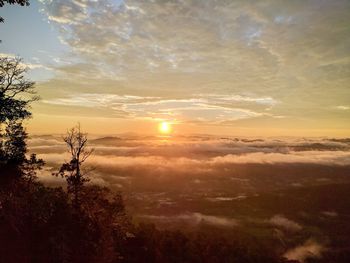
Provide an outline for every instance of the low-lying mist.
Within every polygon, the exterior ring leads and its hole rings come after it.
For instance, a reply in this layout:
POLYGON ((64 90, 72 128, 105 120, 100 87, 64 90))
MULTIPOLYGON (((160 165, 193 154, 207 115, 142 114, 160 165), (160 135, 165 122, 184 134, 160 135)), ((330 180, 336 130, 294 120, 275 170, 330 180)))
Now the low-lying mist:
MULTIPOLYGON (((227 138, 207 136, 147 137, 133 136, 90 137, 89 146, 95 150, 86 163, 85 169, 92 182, 122 193, 126 203, 126 207, 135 222, 150 222, 161 228, 189 231, 210 227, 230 231, 242 231, 252 236, 265 239, 284 248, 286 258, 303 262, 308 258, 322 258, 323 252, 330 248, 339 249, 344 243, 349 244, 347 220, 350 214, 348 193, 350 189, 350 139, 314 138, 273 138, 267 139, 227 138)), ((61 136, 31 136, 28 148, 46 161, 46 168, 39 174, 39 179, 48 185, 64 185, 64 180, 51 175, 69 157, 61 136)))

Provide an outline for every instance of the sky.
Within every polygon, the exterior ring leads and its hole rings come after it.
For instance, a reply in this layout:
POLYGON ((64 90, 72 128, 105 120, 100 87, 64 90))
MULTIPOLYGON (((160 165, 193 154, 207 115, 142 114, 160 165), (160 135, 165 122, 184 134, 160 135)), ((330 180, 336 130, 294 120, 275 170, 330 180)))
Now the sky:
POLYGON ((109 134, 129 132, 148 134, 157 133, 158 124, 163 121, 170 123, 174 133, 183 134, 190 133, 255 136, 317 136, 344 137, 350 135, 350 2, 346 0, 281 1, 275 0, 258 1, 194 0, 151 0, 147 1, 119 0, 53 0, 30 1, 30 7, 6 6, 0 9, 0 15, 5 18, 5 23, 0 26, 0 53, 5 56, 22 56, 29 69, 28 77, 36 81, 41 100, 33 105, 33 117, 28 123, 28 130, 33 133, 60 133, 78 122, 91 134, 109 134))

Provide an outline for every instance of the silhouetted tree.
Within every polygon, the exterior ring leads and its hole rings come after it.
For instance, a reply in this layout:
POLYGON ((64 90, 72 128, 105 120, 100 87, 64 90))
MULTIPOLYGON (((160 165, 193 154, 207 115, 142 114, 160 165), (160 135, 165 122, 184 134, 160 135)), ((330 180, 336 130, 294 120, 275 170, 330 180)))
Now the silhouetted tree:
POLYGON ((79 125, 69 130, 66 135, 63 139, 67 146, 68 150, 71 155, 70 161, 63 164, 60 169, 58 173, 53 174, 57 176, 59 175, 66 178, 68 186, 68 192, 73 195, 73 203, 76 208, 79 208, 81 203, 80 195, 84 183, 88 182, 89 180, 86 175, 82 170, 82 165, 91 154, 93 150, 86 149, 88 139, 87 138, 87 134, 81 131, 80 125, 79 125))
POLYGON ((0 162, 1 175, 0 179, 2 183, 8 182, 12 179, 18 178, 23 175, 23 165, 27 159, 25 155, 27 150, 26 144, 27 134, 22 126, 21 122, 13 121, 8 121, 6 126, 5 131, 1 136, 0 162))
POLYGON ((31 114, 28 110, 30 103, 34 101, 39 99, 39 97, 35 95, 35 83, 26 79, 24 75, 28 69, 23 65, 21 58, 0 57, 0 125, 7 121, 25 119, 31 116, 31 114))
POLYGON ((6 162, 6 160, 4 148, 3 149, 4 143, 4 136, 1 125, 0 126, 0 169, 6 162))
POLYGON ((7 163, 13 165, 19 166, 19 165, 23 164, 26 158, 25 153, 26 155, 27 149, 26 144, 25 140, 26 140, 28 135, 27 134, 24 129, 21 122, 11 121, 7 125, 6 129, 4 147, 3 145, 5 155, 7 160, 7 163))
POLYGON ((0 179, 6 181, 11 178, 15 178, 27 174, 33 175, 35 166, 37 168, 42 166, 43 162, 34 158, 27 160, 26 155, 27 149, 26 144, 27 134, 21 122, 32 115, 29 111, 30 103, 38 99, 35 95, 34 82, 27 80, 24 75, 27 70, 20 58, 0 57, 0 168, 2 171, 0 179))
POLYGON ((33 182, 36 180, 37 176, 37 171, 42 169, 42 168, 45 164, 44 160, 42 159, 38 159, 36 155, 37 154, 31 154, 29 159, 26 159, 22 166, 23 168, 23 172, 25 177, 29 182, 33 182))
MULTIPOLYGON (((23 6, 29 6, 29 0, 0 0, 0 7, 3 7, 6 3, 9 4, 17 4, 23 6)), ((0 23, 3 22, 4 22, 4 20, 0 15, 0 23)))
POLYGON ((92 262, 104 262, 108 263, 117 262, 121 262, 118 259, 124 250, 123 245, 128 236, 129 231, 132 227, 131 222, 126 214, 123 200, 121 194, 113 192, 110 189, 91 184, 84 187, 81 193, 81 212, 79 215, 84 214, 88 219, 88 220, 93 227, 95 234, 95 240, 93 241, 96 248, 92 262))
POLYGON ((18 178, 24 175, 28 181, 34 181, 37 171, 43 168, 44 162, 42 159, 38 159, 35 154, 31 154, 29 159, 26 158, 26 154, 27 150, 26 141, 28 135, 23 127, 21 122, 15 121, 8 121, 4 134, 1 134, 0 147, 0 168, 2 171, 1 176, 1 180, 5 182, 12 178, 18 178))

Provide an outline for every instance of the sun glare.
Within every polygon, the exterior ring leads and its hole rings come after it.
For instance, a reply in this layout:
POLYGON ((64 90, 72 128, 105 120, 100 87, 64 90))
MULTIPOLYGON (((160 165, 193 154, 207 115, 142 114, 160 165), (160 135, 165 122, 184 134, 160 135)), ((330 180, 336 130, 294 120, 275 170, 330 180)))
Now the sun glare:
POLYGON ((167 122, 161 122, 159 125, 159 129, 160 133, 165 134, 167 134, 171 133, 171 125, 167 122))

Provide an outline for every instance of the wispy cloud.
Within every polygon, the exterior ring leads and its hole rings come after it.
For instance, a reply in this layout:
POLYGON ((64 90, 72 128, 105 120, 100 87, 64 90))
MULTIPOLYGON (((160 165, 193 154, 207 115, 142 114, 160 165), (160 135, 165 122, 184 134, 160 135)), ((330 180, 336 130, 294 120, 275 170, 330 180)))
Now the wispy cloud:
POLYGON ((281 227, 287 230, 292 231, 300 231, 302 228, 302 226, 296 222, 293 221, 281 215, 276 215, 269 219, 269 223, 270 223, 276 226, 281 227))
MULTIPOLYGON (((60 30, 60 38, 71 50, 71 59, 80 62, 56 67, 56 77, 43 86, 48 88, 57 87, 68 92, 72 89, 86 91, 102 87, 112 94, 131 94, 142 97, 149 95, 162 98, 158 105, 163 108, 155 113, 159 118, 169 108, 169 100, 188 100, 205 98, 211 100, 201 107, 190 102, 185 107, 170 113, 201 121, 202 115, 208 115, 210 119, 228 119, 227 121, 254 117, 289 116, 295 120, 327 119, 342 118, 342 114, 347 114, 349 72, 348 45, 349 37, 347 23, 350 6, 348 1, 296 2, 285 4, 275 0, 270 0, 263 3, 253 3, 245 1, 137 1, 133 0, 117 1, 92 1, 42 0, 44 13, 49 21, 60 30), (331 110, 334 105, 344 105, 337 108, 345 113, 337 113, 331 110), (199 115, 198 108, 203 110, 199 115)), ((135 117, 139 117, 138 105, 126 105, 135 117)))
POLYGON ((350 106, 341 105, 334 107, 339 110, 345 110, 343 111, 350 110, 350 106))
POLYGON ((138 217, 145 219, 148 219, 164 223, 175 222, 180 223, 184 223, 189 225, 193 225, 206 224, 225 227, 234 227, 238 225, 238 220, 231 218, 223 217, 219 216, 207 215, 199 213, 188 213, 184 214, 168 216, 146 215, 139 215, 138 217))
POLYGON ((305 262, 306 259, 311 258, 320 258, 325 248, 321 244, 320 244, 312 239, 308 240, 303 244, 287 251, 283 256, 289 260, 297 260, 301 262, 305 262))
MULTIPOLYGON (((22 61, 20 65, 25 68, 29 69, 30 70, 40 69, 49 70, 53 70, 52 68, 47 66, 43 64, 37 63, 33 63, 22 61)), ((21 56, 10 53, 0 53, 0 57, 14 58, 18 58, 21 56)))
POLYGON ((64 98, 57 98, 48 100, 44 100, 41 102, 48 104, 67 106, 93 107, 107 107, 111 108, 117 105, 123 105, 129 103, 134 103, 141 102, 147 100, 156 99, 151 97, 144 97, 128 95, 104 94, 106 93, 85 93, 83 94, 76 94, 70 95, 64 98))
POLYGON ((309 163, 329 165, 350 165, 350 152, 342 152, 324 151, 320 152, 316 151, 305 151, 303 152, 274 153, 252 153, 238 156, 229 154, 229 155, 222 156, 213 158, 211 162, 216 164, 241 163, 258 163, 265 164, 288 163, 309 163))
POLYGON ((112 111, 115 110, 119 111, 121 110, 125 112, 125 117, 146 118, 158 120, 161 119, 170 119, 174 121, 189 122, 214 122, 218 123, 222 121, 229 121, 241 119, 252 118, 264 115, 273 116, 269 113, 255 111, 247 109, 246 103, 252 103, 266 105, 270 107, 276 104, 275 100, 269 97, 257 98, 238 95, 222 96, 212 95, 206 96, 202 95, 197 98, 181 99, 162 99, 158 97, 146 97, 127 95, 123 95, 96 93, 92 94, 86 93, 76 94, 63 98, 58 98, 41 101, 46 104, 79 107, 93 107, 108 108, 112 111), (234 103, 238 104, 242 107, 234 107, 234 103))

